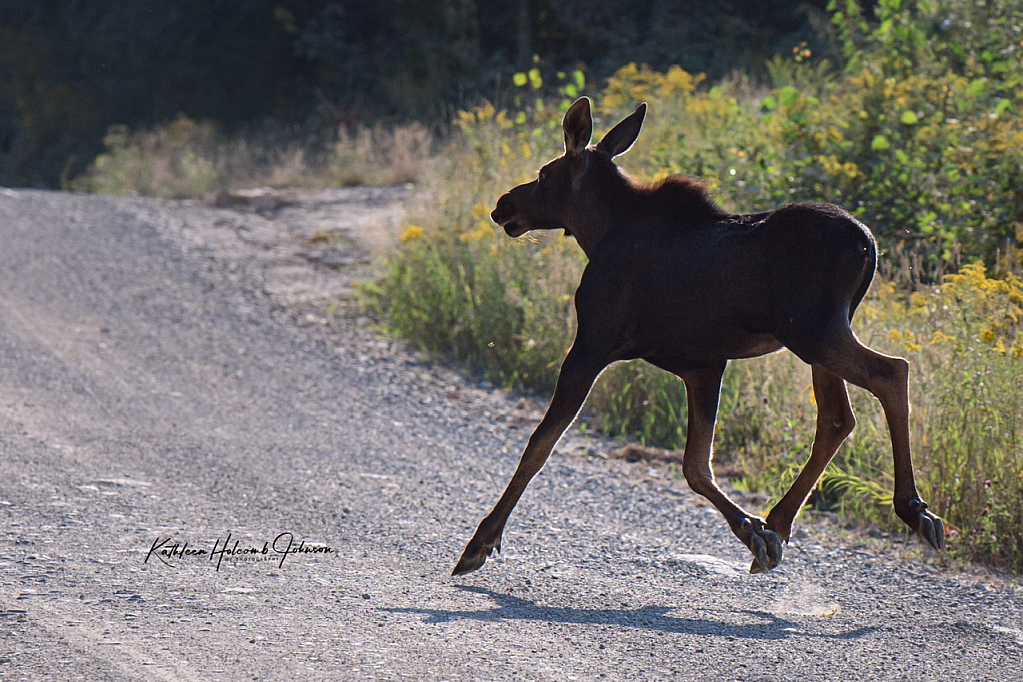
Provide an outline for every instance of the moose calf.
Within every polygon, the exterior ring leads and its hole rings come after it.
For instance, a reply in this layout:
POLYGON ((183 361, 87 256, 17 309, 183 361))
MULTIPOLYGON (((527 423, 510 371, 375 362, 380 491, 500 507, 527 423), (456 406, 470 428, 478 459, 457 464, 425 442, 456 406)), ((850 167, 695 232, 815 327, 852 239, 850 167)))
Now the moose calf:
POLYGON ((868 390, 880 400, 889 427, 894 460, 894 508, 899 517, 936 549, 944 547, 944 525, 918 496, 910 451, 907 361, 875 352, 860 343, 849 327, 852 315, 869 287, 876 266, 877 248, 870 230, 842 209, 830 204, 800 203, 753 215, 729 214, 714 204, 700 182, 676 176, 655 184, 636 183, 620 171, 612 159, 630 148, 640 132, 646 109, 645 103, 611 129, 597 145, 589 145, 593 128, 588 98, 578 99, 563 119, 565 153, 541 168, 537 179, 511 189, 499 199, 491 217, 513 238, 535 229, 561 229, 575 237, 589 260, 576 293, 577 336, 565 359, 548 410, 530 438, 513 477, 491 513, 480 524, 452 573, 457 576, 478 569, 495 548, 500 551, 502 533, 510 513, 533 476, 542 468, 558 440, 576 416, 597 376, 612 362, 641 358, 683 379, 688 403, 688 433, 682 469, 689 486, 719 509, 732 531, 753 552, 752 573, 772 569, 780 563, 795 517, 854 423, 845 381, 868 390), (811 366, 818 416, 811 454, 792 486, 763 520, 736 505, 716 485, 711 467, 711 454, 722 373, 728 360, 760 356, 786 347, 811 366))

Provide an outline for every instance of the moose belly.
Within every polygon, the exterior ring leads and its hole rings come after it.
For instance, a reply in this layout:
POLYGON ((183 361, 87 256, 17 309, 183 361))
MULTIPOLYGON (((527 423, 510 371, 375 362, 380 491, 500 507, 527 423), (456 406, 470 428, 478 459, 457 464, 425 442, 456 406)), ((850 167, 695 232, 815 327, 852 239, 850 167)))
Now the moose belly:
POLYGON ((705 363, 726 360, 756 357, 779 350, 783 344, 771 333, 754 331, 732 323, 699 327, 672 325, 665 326, 655 325, 636 336, 638 355, 659 366, 666 364, 678 366, 701 365, 705 363))

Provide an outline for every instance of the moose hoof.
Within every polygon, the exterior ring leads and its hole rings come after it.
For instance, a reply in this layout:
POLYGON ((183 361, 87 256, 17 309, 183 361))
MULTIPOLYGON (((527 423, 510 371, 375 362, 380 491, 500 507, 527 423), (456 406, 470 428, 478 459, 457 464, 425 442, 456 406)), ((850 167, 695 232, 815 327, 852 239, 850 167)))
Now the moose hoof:
POLYGON ((917 531, 934 549, 939 550, 944 549, 944 524, 940 518, 924 508, 917 511, 918 517, 918 524, 917 531))
POLYGON ((452 576, 457 576, 469 573, 478 569, 484 564, 486 560, 492 553, 495 548, 500 552, 500 545, 488 546, 474 538, 469 543, 465 549, 458 563, 452 572, 452 576))
POLYGON ((764 522, 760 519, 752 519, 747 517, 742 519, 737 535, 748 547, 755 557, 750 568, 750 573, 754 574, 764 572, 772 569, 780 563, 783 555, 783 542, 777 533, 764 527, 764 522))
POLYGON ((919 533, 931 546, 937 550, 944 550, 944 532, 943 523, 941 519, 935 515, 925 511, 921 516, 919 533))
POLYGON ((781 539, 775 532, 766 529, 758 531, 751 536, 749 546, 755 557, 750 568, 750 573, 755 574, 768 571, 774 568, 781 562, 783 555, 783 543, 781 539))
POLYGON ((918 498, 913 498, 907 504, 907 510, 900 514, 900 517, 936 550, 944 550, 944 524, 940 518, 927 510, 927 504, 918 498))

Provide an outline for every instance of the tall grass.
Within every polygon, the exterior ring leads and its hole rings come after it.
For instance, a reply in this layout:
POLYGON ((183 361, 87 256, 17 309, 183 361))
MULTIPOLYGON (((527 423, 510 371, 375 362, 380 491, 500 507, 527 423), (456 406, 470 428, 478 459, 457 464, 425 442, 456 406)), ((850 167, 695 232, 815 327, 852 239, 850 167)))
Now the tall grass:
POLYGON ((378 126, 338 130, 335 134, 314 136, 304 141, 281 139, 277 136, 258 133, 227 135, 208 122, 197 122, 183 116, 168 124, 134 132, 121 125, 111 127, 104 141, 105 151, 97 157, 85 172, 67 183, 71 190, 105 194, 157 196, 167 198, 198 198, 233 189, 255 186, 285 187, 308 186, 391 185, 417 182, 430 172, 435 161, 434 136, 424 125, 415 123, 390 127, 378 126))
MULTIPOLYGON (((873 226, 881 241, 885 266, 854 321, 854 330, 868 345, 911 360, 912 441, 922 495, 950 522, 949 546, 962 555, 1022 570, 1023 561, 1023 283, 1018 276, 1021 211, 1014 196, 1020 145, 1009 146, 1023 131, 1023 115, 1000 104, 1005 91, 989 97, 969 77, 937 74, 906 81, 860 71, 830 74, 826 83, 811 77, 816 64, 775 64, 775 87, 758 89, 741 78, 707 87, 679 68, 661 74, 630 65, 593 96, 599 132, 643 99, 651 104, 646 126, 635 147, 621 159, 627 171, 650 180, 678 171, 703 175, 727 209, 743 211, 796 199, 838 200, 873 226), (934 91, 949 96, 943 120, 928 113, 934 91), (863 125, 864 118, 887 122, 880 128, 863 125), (995 269, 989 271, 977 257, 985 256, 995 269)), ((537 167, 561 151, 560 117, 575 92, 542 90, 530 74, 507 111, 487 105, 459 113, 457 133, 442 151, 443 168, 427 186, 381 279, 365 289, 388 326, 415 344, 504 384, 548 392, 575 331, 571 297, 585 262, 572 240, 551 233, 510 240, 486 218, 497 196, 515 184, 533 178, 537 167)), ((786 351, 765 358, 732 362, 724 378, 715 455, 743 474, 737 484, 781 496, 809 454, 816 413, 809 369, 786 351)), ((900 529, 891 509, 892 463, 887 427, 878 402, 864 390, 849 389, 859 424, 826 473, 811 502, 856 518, 900 529)), ((617 364, 602 375, 588 401, 589 424, 608 432, 675 448, 685 443, 685 393, 678 379, 641 362, 617 364)))

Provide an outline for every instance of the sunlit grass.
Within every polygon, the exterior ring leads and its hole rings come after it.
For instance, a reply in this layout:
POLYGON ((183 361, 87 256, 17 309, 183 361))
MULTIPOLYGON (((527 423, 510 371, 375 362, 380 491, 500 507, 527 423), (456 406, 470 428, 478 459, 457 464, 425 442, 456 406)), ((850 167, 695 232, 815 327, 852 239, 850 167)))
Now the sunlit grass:
MULTIPOLYGON (((533 176, 537 167, 561 151, 560 117, 567 103, 563 97, 546 102, 531 100, 515 113, 485 105, 458 115, 459 132, 443 151, 443 168, 426 184, 423 200, 413 207, 403 237, 382 278, 365 290, 387 326, 417 346, 507 386, 549 392, 575 332, 572 294, 586 262, 573 241, 555 233, 510 240, 486 217, 497 197, 508 188, 533 176)), ((1023 285, 1011 272, 1015 261, 1010 248, 996 277, 978 262, 952 275, 941 275, 954 265, 936 252, 951 240, 936 234, 931 247, 913 252, 896 242, 897 260, 885 253, 887 279, 879 277, 854 320, 854 330, 870 347, 911 360, 912 439, 921 493, 950 523, 949 547, 963 555, 1023 569, 1023 470, 1023 334, 1023 285), (921 284, 918 266, 928 258, 934 284, 921 284)), ((758 123, 755 107, 724 86, 698 92, 695 79, 679 71, 661 75, 635 69, 623 72, 595 102, 605 127, 628 103, 640 98, 652 103, 648 123, 636 146, 621 159, 625 169, 647 179, 683 169, 705 172, 722 203, 731 210, 748 210, 791 198, 835 198, 777 191, 785 185, 785 168, 766 169, 760 159, 785 164, 785 128, 758 123)), ((715 458, 741 474, 736 485, 781 496, 809 454, 816 414, 809 369, 787 351, 763 358, 733 362, 725 373, 715 458)), ((587 424, 608 434, 672 448, 685 443, 685 394, 680 380, 641 362, 617 364, 602 375, 587 403, 587 424)), ((849 387, 858 425, 827 471, 811 502, 846 516, 896 528, 901 526, 891 511, 892 477, 891 448, 881 406, 866 391, 849 387)), ((837 174, 817 189, 856 179, 860 171, 830 160, 818 164, 816 172, 837 174)), ((800 105, 799 94, 775 92, 775 107, 800 105)))
POLYGON ((69 182, 69 189, 102 194, 154 196, 168 198, 200 198, 237 188, 257 186, 282 187, 326 187, 360 185, 384 186, 418 182, 431 172, 436 163, 434 135, 423 125, 416 123, 394 126, 360 127, 352 131, 341 129, 324 141, 318 137, 302 142, 281 140, 271 135, 250 134, 227 135, 208 122, 196 122, 184 116, 168 124, 148 129, 132 131, 122 126, 113 126, 104 141, 105 149, 83 174, 69 182))

